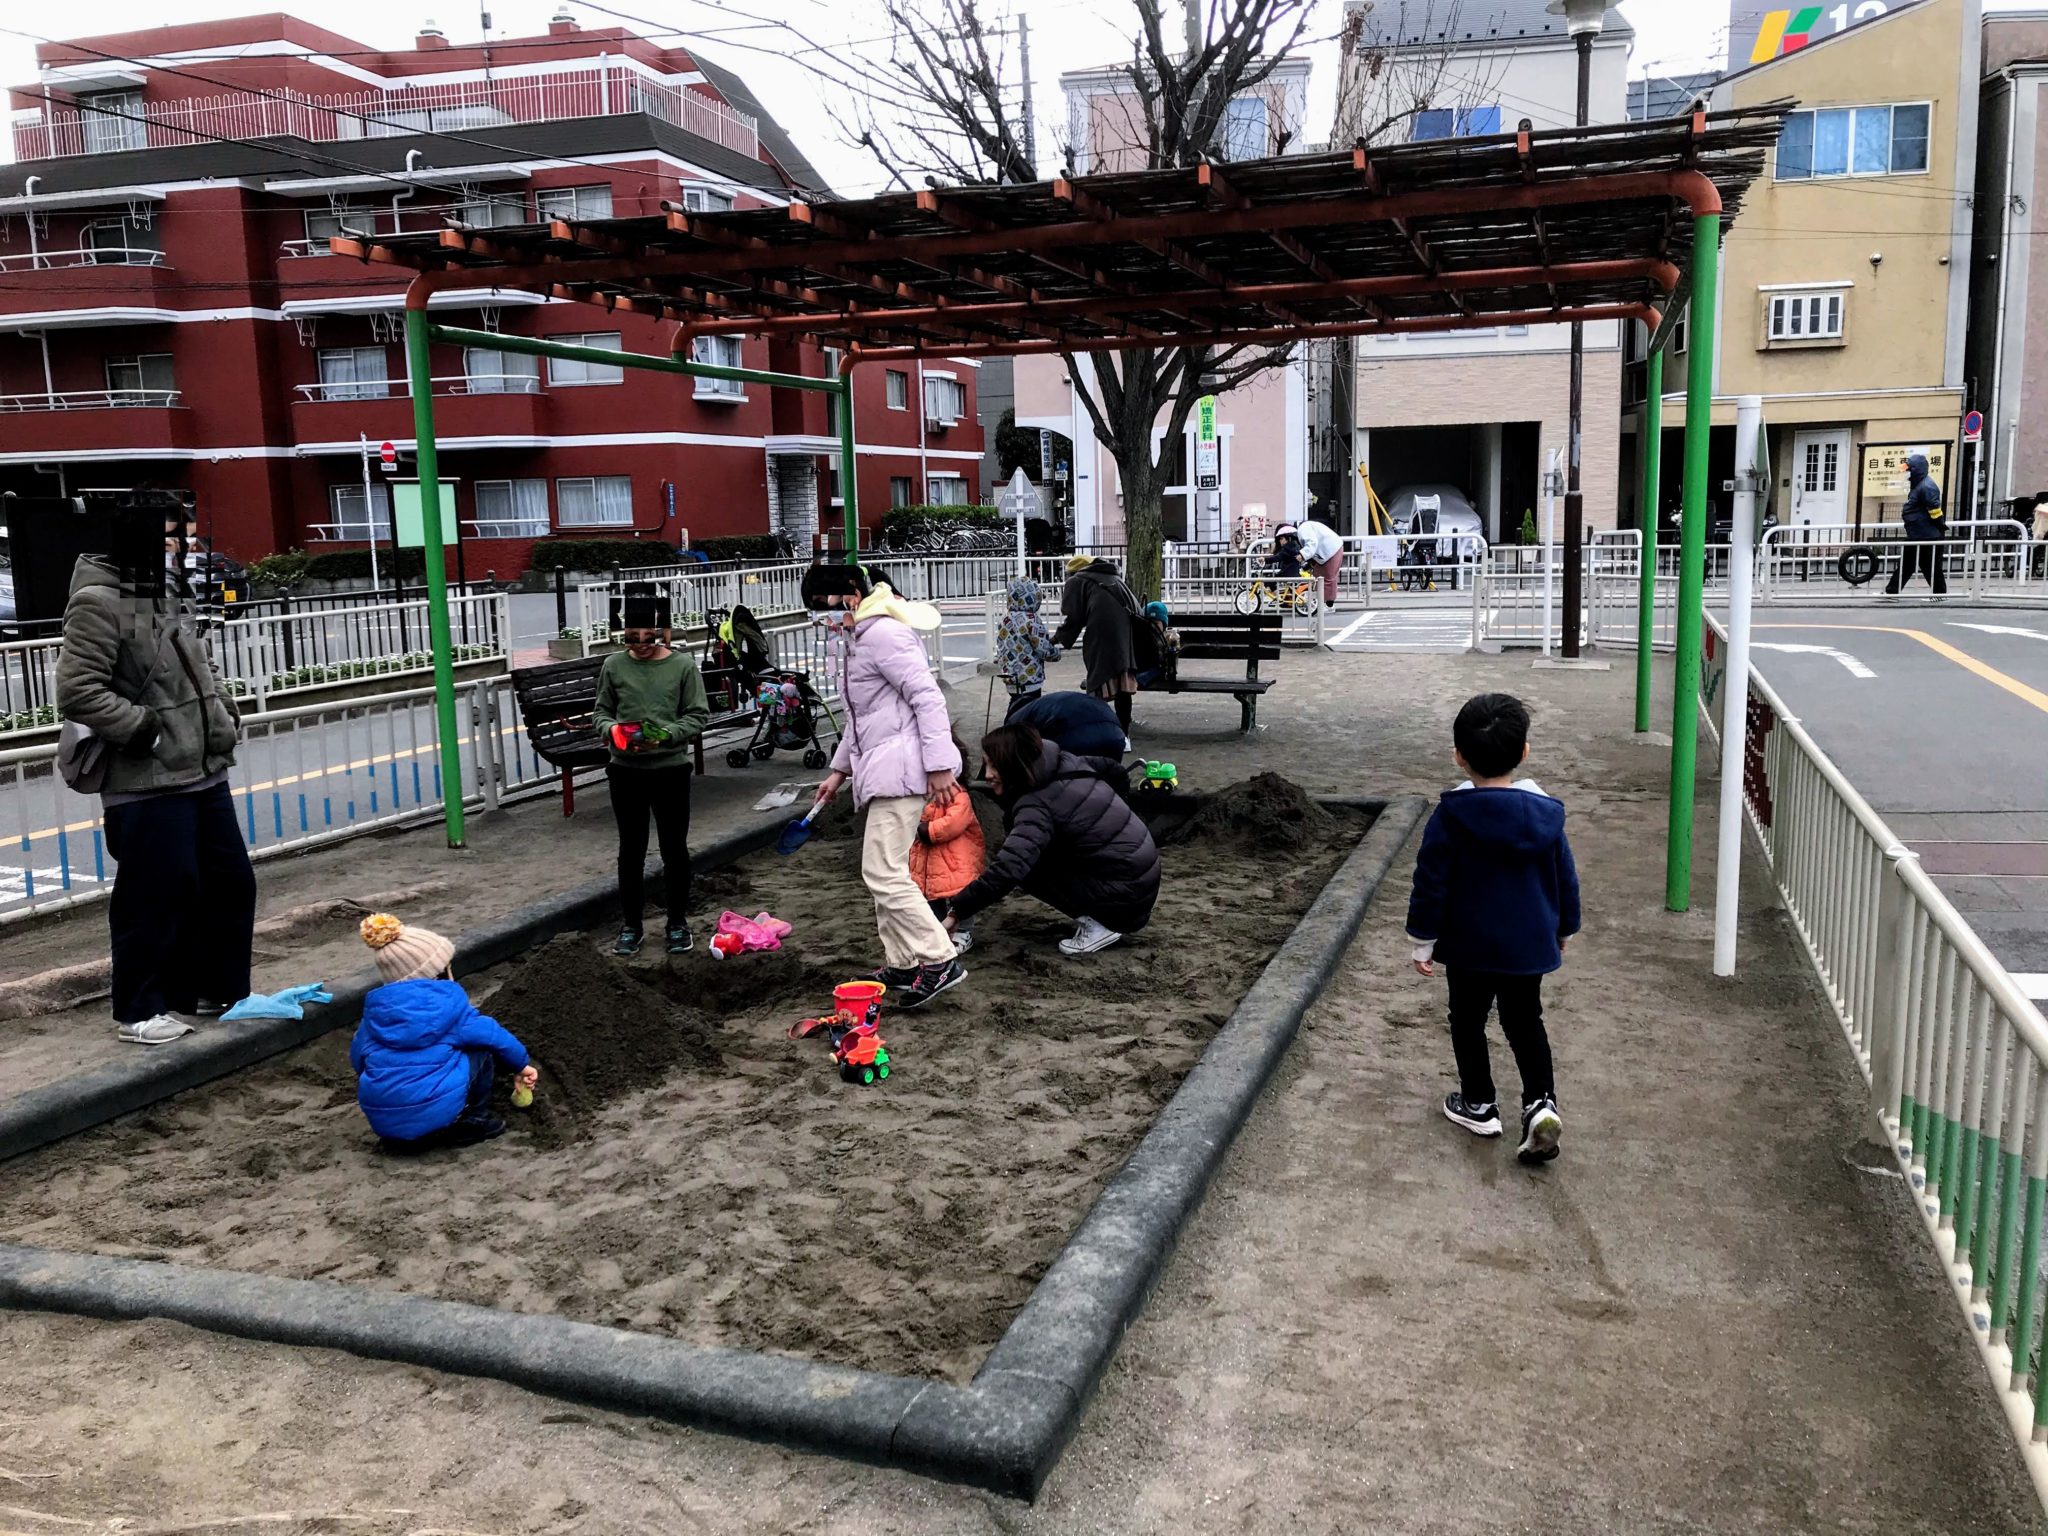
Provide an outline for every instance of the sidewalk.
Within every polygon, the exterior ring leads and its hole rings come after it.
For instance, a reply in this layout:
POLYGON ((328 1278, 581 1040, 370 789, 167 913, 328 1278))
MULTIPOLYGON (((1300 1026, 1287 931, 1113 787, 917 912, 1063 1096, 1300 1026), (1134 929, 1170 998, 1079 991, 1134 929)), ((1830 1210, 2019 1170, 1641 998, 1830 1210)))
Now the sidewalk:
MULTIPOLYGON (((1283 659, 1250 744, 1234 736, 1235 708, 1192 699, 1142 699, 1137 741, 1199 787, 1270 768, 1320 791, 1434 791, 1450 780, 1448 720, 1467 694, 1492 687, 1521 693, 1537 716, 1532 773, 1570 803, 1589 926, 1549 999, 1567 1132, 1561 1162, 1534 1174, 1444 1123, 1436 1104, 1452 1080, 1440 986, 1409 974, 1399 936, 1407 871, 1397 874, 1240 1142, 1037 1507, 404 1367, 227 1340, 174 1327, 0 1313, 10 1394, 0 1425, 0 1469, 33 1479, 0 1491, 9 1527, 42 1535, 125 1517, 168 1524, 295 1512, 265 1529, 407 1532, 1091 1532, 1859 1531, 2004 1533, 2047 1529, 1899 1180, 1863 1135, 1860 1080, 1784 923, 1753 880, 1739 982, 1712 979, 1708 875, 1686 917, 1661 912, 1664 753, 1629 734, 1631 673, 1536 672, 1520 657, 1318 655, 1283 659)), ((604 867, 611 822, 592 795, 569 825, 545 802, 477 826, 471 851, 445 856, 430 831, 264 868, 266 912, 323 895, 423 886, 403 911, 449 928, 604 867)), ((736 817, 780 769, 708 780, 699 824, 736 817)), ((34 936, 38 966, 91 956, 100 918, 34 936)), ((979 687, 954 695, 963 735, 973 736, 985 695, 979 687)), ((306 979, 304 953, 265 959, 265 980, 306 979)))

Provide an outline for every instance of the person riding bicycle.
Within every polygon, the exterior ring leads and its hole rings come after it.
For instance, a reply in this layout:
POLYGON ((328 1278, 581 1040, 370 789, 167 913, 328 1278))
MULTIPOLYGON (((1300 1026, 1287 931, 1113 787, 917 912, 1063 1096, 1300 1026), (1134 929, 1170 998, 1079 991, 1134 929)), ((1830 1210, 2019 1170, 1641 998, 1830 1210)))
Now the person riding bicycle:
POLYGON ((1269 569, 1286 578, 1300 578, 1304 573, 1304 550, 1299 532, 1293 524, 1283 524, 1276 532, 1272 551, 1268 564, 1269 569))

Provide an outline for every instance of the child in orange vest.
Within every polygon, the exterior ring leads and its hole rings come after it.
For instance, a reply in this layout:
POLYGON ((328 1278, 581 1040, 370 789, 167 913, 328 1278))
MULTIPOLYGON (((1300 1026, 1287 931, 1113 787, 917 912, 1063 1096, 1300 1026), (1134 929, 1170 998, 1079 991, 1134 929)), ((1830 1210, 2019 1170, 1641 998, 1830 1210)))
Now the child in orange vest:
MULTIPOLYGON (((923 812, 919 831, 910 849, 910 872, 936 914, 943 919, 948 903, 982 874, 987 866, 987 851, 979 817, 965 788, 946 808, 928 803, 923 812)), ((960 924, 954 934, 956 953, 965 953, 972 945, 971 921, 960 924)), ((956 733, 953 739, 965 771, 968 756, 956 733)))

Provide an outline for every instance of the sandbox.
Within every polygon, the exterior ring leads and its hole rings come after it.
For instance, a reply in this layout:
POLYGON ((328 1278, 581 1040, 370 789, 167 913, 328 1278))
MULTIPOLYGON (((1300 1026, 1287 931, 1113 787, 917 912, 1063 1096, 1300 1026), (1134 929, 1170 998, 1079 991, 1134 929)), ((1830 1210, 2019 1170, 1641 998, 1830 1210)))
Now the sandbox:
POLYGON ((1377 807, 1316 804, 1270 781, 1167 815, 1165 888, 1153 926, 1127 943, 1077 963, 1053 947, 1069 925, 1027 898, 1013 897, 980 923, 967 982, 921 1013, 884 1016, 897 1070, 874 1088, 843 1084, 819 1045, 785 1038, 788 1023, 825 1006, 833 983, 873 964, 873 926, 848 822, 831 826, 794 860, 758 852, 699 881, 699 934, 723 906, 771 910, 796 925, 788 947, 773 955, 612 958, 608 928, 565 935, 466 979, 473 997, 528 1043, 543 1072, 540 1100, 488 1146, 400 1159, 380 1150, 356 1111, 343 1031, 10 1163, 0 1208, 0 1250, 0 1300, 120 1315, 175 1315, 210 1326, 494 1373, 563 1393, 910 1465, 1023 1493, 1034 1492, 1180 1226, 1413 820, 1406 805, 1360 848, 1377 807), (1104 1220, 1121 1268, 1081 1255, 1081 1272, 1033 1293, 1057 1259, 1066 1271, 1104 1220), (1211 1105, 1177 1091, 1207 1049, 1211 1105), (611 1387, 593 1353, 633 1358, 611 1387), (488 1333, 492 1363, 459 1344, 488 1333))

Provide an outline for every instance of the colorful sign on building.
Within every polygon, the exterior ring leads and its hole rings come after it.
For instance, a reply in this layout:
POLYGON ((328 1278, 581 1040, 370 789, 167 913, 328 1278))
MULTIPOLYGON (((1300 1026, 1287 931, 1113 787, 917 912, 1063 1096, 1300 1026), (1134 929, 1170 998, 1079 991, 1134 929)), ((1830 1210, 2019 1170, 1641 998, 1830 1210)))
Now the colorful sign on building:
POLYGON ((1729 56, 1732 69, 1760 64, 1815 43, 1858 24, 1880 18, 1900 0, 1842 0, 1832 5, 1817 4, 1777 6, 1752 0, 1738 0, 1733 9, 1729 56))

